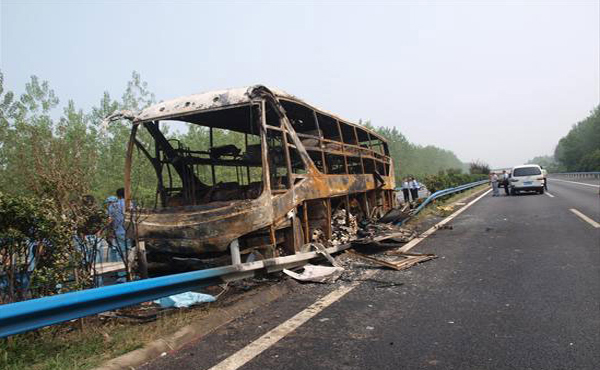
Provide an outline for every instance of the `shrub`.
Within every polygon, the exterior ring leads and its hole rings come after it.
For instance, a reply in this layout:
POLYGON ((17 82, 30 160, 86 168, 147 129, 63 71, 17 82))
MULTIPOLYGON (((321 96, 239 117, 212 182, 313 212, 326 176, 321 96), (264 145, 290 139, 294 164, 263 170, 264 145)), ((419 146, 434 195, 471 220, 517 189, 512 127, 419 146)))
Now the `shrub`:
POLYGON ((469 164, 469 170, 470 174, 477 174, 488 175, 490 172, 490 168, 488 164, 478 160, 469 164))
POLYGON ((41 200, 19 196, 9 196, 0 192, 0 262, 2 266, 3 274, 0 286, 0 303, 5 303, 23 300, 57 293, 72 274, 71 263, 74 254, 70 251, 71 239, 70 229, 55 207, 54 203, 46 199, 41 200))
POLYGON ((462 185, 473 182, 482 180, 487 178, 487 175, 477 174, 445 174, 441 175, 439 174, 437 175, 429 175, 424 178, 423 182, 429 191, 433 193, 437 191, 462 185))

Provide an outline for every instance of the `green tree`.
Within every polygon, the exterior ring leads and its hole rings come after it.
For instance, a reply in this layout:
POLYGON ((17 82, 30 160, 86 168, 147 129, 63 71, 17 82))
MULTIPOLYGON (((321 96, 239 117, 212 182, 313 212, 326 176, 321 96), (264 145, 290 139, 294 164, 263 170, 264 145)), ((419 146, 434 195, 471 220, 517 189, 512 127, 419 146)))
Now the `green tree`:
POLYGON ((390 153, 394 161, 394 168, 397 182, 399 183, 404 176, 415 176, 420 177, 431 174, 435 174, 451 169, 463 169, 465 166, 456 156, 453 152, 433 146, 422 146, 413 144, 395 127, 391 128, 387 127, 374 127, 370 121, 363 122, 362 119, 359 123, 370 129, 375 131, 387 140, 390 153))
POLYGON ((554 153, 554 157, 563 171, 592 171, 592 169, 600 167, 600 162, 595 154, 600 148, 600 106, 597 106, 586 119, 574 125, 567 135, 560 139, 554 153))
POLYGON ((469 173, 472 174, 476 174, 487 175, 491 172, 490 167, 488 164, 478 160, 471 163, 470 162, 469 169, 469 173))

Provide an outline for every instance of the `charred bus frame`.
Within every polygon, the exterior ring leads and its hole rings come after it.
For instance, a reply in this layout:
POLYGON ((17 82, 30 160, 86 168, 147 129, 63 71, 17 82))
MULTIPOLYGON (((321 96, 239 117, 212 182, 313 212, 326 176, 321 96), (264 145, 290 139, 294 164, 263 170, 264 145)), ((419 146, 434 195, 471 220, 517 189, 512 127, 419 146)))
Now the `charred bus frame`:
POLYGON ((147 252, 156 256, 213 257, 235 247, 246 253, 257 250, 266 258, 297 253, 308 243, 320 238, 330 239, 332 234, 331 217, 336 209, 345 209, 347 218, 351 213, 360 218, 375 218, 394 207, 394 173, 387 143, 382 137, 365 127, 348 122, 312 106, 282 91, 259 86, 204 93, 159 103, 128 117, 133 125, 126 155, 125 176, 125 199, 128 210, 132 195, 131 177, 134 152, 136 148, 151 162, 157 176, 157 194, 154 208, 137 209, 136 233, 139 240, 145 241, 147 252), (162 121, 181 121, 204 127, 204 135, 208 137, 207 148, 199 150, 168 139, 161 130, 162 121), (229 130, 230 143, 223 145, 216 142, 216 130, 229 130), (141 127, 149 133, 154 152, 137 138, 141 127))

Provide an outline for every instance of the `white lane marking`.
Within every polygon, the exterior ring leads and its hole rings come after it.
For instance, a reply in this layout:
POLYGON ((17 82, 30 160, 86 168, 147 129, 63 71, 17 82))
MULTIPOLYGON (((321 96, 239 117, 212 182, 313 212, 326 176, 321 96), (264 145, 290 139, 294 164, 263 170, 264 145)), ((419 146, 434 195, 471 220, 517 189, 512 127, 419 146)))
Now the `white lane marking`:
MULTIPOLYGON (((288 320, 278 326, 257 339, 245 347, 211 368, 210 370, 234 370, 239 368, 267 349, 316 315, 351 291, 362 282, 360 281, 355 281, 348 285, 340 287, 314 303, 288 320)), ((368 277, 375 274, 376 270, 371 270, 364 274, 363 277, 368 277)))
POLYGON ((600 185, 591 184, 579 182, 564 180, 557 179, 551 178, 549 178, 553 181, 558 181, 563 182, 576 184, 588 186, 599 188, 600 188, 600 185))
POLYGON ((597 222, 585 215, 579 211, 575 209, 571 208, 570 211, 571 211, 576 215, 591 225, 596 228, 600 228, 600 223, 597 222))
POLYGON ((556 197, 555 196, 549 193, 550 192, 545 192, 546 195, 552 198, 556 197))
POLYGON ((415 238, 398 250, 402 252, 405 252, 411 249, 415 246, 421 241, 427 237, 432 234, 442 226, 447 223, 453 219, 472 205, 478 201, 492 191, 492 189, 490 189, 478 197, 443 220, 426 231, 415 238))
MULTIPOLYGON (((209 370, 236 370, 263 352, 326 308, 344 296, 358 286, 363 281, 355 281, 348 285, 342 286, 317 301, 305 309, 257 339, 248 345, 211 368, 209 370)), ((457 216, 466 209, 493 190, 489 190, 449 216, 404 246, 400 251, 406 251, 414 247, 428 236, 434 233, 437 229, 457 216)), ((375 274, 378 270, 371 270, 364 274, 362 280, 375 274)))

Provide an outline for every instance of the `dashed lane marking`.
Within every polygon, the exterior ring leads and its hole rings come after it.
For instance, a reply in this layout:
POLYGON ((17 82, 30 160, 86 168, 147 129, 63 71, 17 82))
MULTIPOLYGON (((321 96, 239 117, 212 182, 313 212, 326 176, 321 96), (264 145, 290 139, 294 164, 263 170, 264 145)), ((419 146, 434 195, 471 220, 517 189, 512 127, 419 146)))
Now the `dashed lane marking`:
POLYGON ((555 196, 549 193, 550 192, 545 192, 546 195, 552 198, 556 197, 555 196))
POLYGON ((591 225, 596 228, 600 228, 600 223, 597 222, 592 219, 579 211, 575 209, 571 208, 570 211, 571 211, 580 218, 585 221, 591 225))
POLYGON ((600 185, 591 184, 579 182, 565 180, 555 179, 553 178, 550 180, 554 181, 558 181, 563 182, 576 184, 588 186, 593 187, 600 188, 600 185))
MULTIPOLYGON (((260 337, 248 345, 211 368, 209 370, 234 370, 238 369, 269 348, 280 340, 350 292, 360 284, 363 280, 375 274, 378 270, 371 270, 364 274, 362 281, 355 281, 348 285, 342 286, 325 296, 294 316, 260 337)), ((442 226, 457 216, 469 207, 489 193, 490 189, 431 228, 421 235, 405 245, 400 251, 407 251, 415 246, 442 226)))

